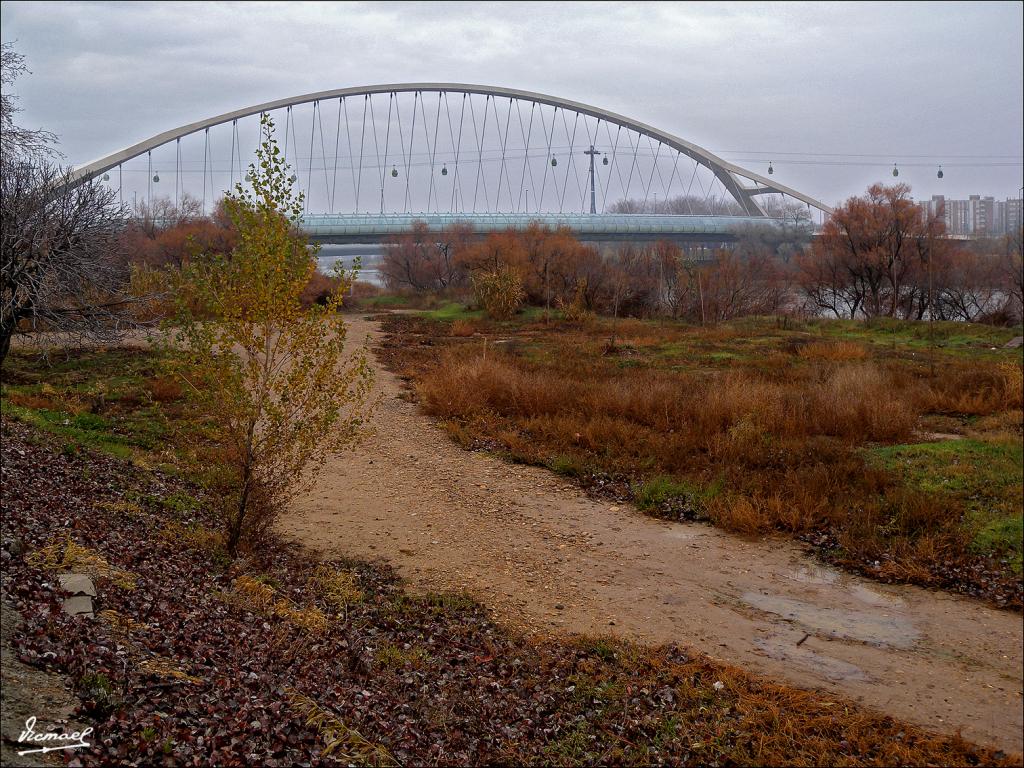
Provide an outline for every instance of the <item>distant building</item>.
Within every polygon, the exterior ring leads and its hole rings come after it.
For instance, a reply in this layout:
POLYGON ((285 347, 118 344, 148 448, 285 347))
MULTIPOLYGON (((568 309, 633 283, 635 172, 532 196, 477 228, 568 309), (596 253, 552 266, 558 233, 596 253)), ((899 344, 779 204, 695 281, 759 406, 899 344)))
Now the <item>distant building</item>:
POLYGON ((917 203, 927 216, 943 216, 947 234, 983 237, 1003 235, 1020 227, 1022 219, 1022 199, 1008 198, 1005 202, 996 200, 991 196, 970 195, 966 200, 947 199, 944 195, 933 195, 930 200, 917 203))
POLYGON ((1021 228, 1024 223, 1022 220, 1022 199, 1011 199, 1006 199, 1005 206, 1004 226, 1006 233, 1011 233, 1021 228))

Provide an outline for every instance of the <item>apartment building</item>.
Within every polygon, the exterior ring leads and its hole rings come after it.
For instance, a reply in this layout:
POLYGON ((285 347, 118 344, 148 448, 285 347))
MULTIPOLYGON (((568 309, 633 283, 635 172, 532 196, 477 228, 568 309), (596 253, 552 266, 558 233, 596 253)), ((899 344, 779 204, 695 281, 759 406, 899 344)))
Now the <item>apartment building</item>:
POLYGON ((1022 216, 1022 199, 1009 198, 1004 201, 999 201, 990 196, 971 195, 965 200, 949 199, 942 195, 933 195, 929 201, 920 201, 918 204, 927 215, 933 216, 941 214, 944 219, 947 233, 956 235, 991 236, 1000 236, 1013 231, 1021 226, 1022 216))

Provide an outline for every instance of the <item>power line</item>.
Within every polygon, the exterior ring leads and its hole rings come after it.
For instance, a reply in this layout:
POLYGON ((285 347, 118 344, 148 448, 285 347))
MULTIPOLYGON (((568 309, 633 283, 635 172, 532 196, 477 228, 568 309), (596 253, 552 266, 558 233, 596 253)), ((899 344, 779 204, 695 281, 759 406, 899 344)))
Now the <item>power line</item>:
POLYGON ((1024 159, 1024 155, 1017 154, 997 155, 933 154, 893 153, 870 153, 866 154, 848 153, 785 152, 781 151, 746 150, 713 150, 716 154, 745 155, 770 155, 812 157, 865 158, 929 158, 939 160, 944 158, 967 159, 1024 159))

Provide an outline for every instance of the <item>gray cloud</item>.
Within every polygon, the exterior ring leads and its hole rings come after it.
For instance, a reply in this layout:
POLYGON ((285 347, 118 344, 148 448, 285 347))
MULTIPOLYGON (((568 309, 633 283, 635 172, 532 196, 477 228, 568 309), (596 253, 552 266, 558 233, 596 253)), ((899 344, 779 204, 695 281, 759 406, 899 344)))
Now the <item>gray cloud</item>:
POLYGON ((763 172, 770 151, 780 180, 830 202, 861 192, 871 181, 892 180, 886 167, 810 165, 815 158, 784 153, 884 153, 882 160, 905 163, 901 175, 921 198, 934 193, 1013 195, 1021 185, 1021 167, 959 167, 955 164, 989 162, 955 155, 1021 155, 1024 138, 1024 48, 1020 3, 691 4, 467 3, 238 4, 228 3, 6 3, 1 8, 4 41, 15 40, 34 73, 17 83, 25 125, 44 126, 59 134, 69 162, 83 162, 173 126, 253 103, 316 90, 373 83, 423 80, 476 82, 548 92, 625 113, 679 135, 763 172), (937 181, 931 161, 945 163, 946 179, 937 181))

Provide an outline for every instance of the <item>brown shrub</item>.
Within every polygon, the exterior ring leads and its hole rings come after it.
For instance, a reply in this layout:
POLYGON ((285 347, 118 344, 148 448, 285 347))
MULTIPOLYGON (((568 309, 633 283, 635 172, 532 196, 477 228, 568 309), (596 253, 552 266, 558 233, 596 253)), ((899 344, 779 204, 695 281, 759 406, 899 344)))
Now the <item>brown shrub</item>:
POLYGON ((717 525, 729 531, 750 535, 755 535, 763 533, 771 528, 771 521, 762 508, 753 499, 743 496, 735 495, 724 498, 714 498, 708 505, 708 514, 712 521, 717 525))
POLYGON ((901 394, 889 375, 871 363, 841 365, 830 373, 815 395, 810 415, 814 422, 820 425, 820 432, 857 441, 891 441, 910 437, 917 418, 909 403, 901 394))
POLYGON ((337 278, 328 276, 318 271, 314 271, 302 291, 299 298, 302 305, 307 308, 316 304, 325 305, 333 294, 338 290, 341 281, 337 278))
POLYGON ((1003 407, 1008 409, 1013 408, 1019 409, 1024 407, 1024 367, 1008 361, 999 364, 997 368, 1002 379, 1003 407))
POLYGON ((470 277, 476 301, 485 311, 490 318, 498 320, 508 320, 518 311, 525 298, 522 279, 513 268, 500 267, 489 271, 476 271, 470 277))
POLYGON ((1008 361, 995 365, 980 365, 976 363, 945 364, 937 377, 921 385, 917 398, 919 408, 926 412, 985 416, 1009 409, 1020 409, 1024 404, 1024 386, 1021 365, 1008 361))
POLYGON ((459 337, 469 337, 475 334, 476 328, 474 324, 468 321, 462 320, 456 320, 451 323, 450 333, 452 336, 459 337))
POLYGON ((145 384, 146 389, 156 401, 164 403, 177 400, 182 397, 183 391, 180 382, 175 378, 168 376, 160 376, 148 379, 145 384))

